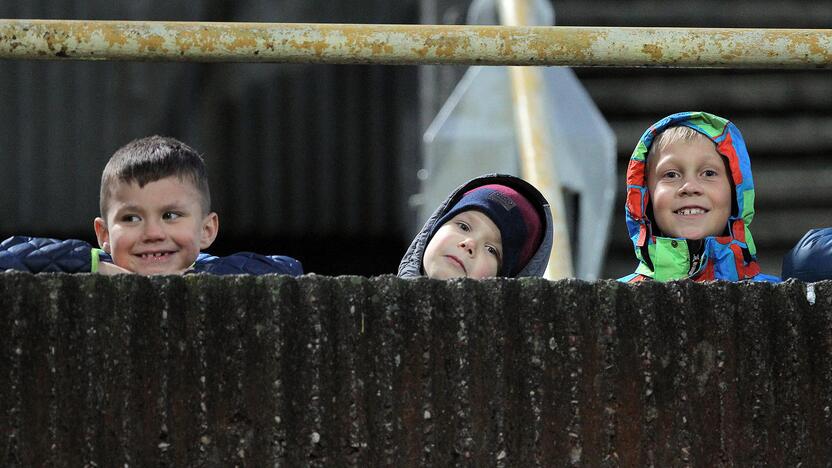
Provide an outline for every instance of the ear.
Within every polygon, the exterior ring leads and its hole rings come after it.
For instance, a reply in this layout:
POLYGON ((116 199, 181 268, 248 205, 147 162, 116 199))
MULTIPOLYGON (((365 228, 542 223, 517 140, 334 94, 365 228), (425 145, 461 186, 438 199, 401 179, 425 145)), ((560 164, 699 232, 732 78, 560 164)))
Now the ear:
POLYGON ((110 252, 109 236, 109 232, 106 223, 104 219, 100 217, 96 217, 94 221, 94 228, 99 246, 104 251, 109 254, 110 252))
POLYGON ((218 233, 219 225, 218 216, 216 212, 211 212, 203 218, 200 242, 200 250, 207 249, 213 242, 215 240, 218 233))

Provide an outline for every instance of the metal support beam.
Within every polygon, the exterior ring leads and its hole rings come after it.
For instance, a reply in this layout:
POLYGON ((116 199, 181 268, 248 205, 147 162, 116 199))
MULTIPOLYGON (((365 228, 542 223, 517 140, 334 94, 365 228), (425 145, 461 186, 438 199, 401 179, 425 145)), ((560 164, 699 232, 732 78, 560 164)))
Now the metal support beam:
POLYGON ((781 68, 832 68, 832 30, 664 28, 476 26, 237 23, 102 21, 0 20, 0 59, 47 59, 164 61, 391 64, 548 65, 579 66, 781 68))
MULTIPOLYGON (((560 279, 574 276, 569 236, 565 218, 565 206, 562 189, 558 175, 554 145, 550 142, 548 123, 551 119, 546 114, 545 104, 548 100, 541 69, 534 67, 513 67, 508 68, 511 79, 515 125, 517 131, 521 173, 522 177, 537 187, 549 201, 552 216, 554 236, 552 249, 545 274, 546 279, 560 279)), ((527 0, 502 0, 497 4, 502 23, 511 26, 527 25, 533 22, 527 0)))

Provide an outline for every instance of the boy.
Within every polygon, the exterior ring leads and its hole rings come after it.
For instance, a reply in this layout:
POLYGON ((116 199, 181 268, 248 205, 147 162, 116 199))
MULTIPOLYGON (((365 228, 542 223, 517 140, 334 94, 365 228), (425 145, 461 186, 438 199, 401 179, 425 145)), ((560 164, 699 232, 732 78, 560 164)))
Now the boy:
POLYGON ((756 259, 756 250, 749 228, 753 215, 754 190, 749 156, 738 128, 725 119, 703 112, 684 112, 671 115, 657 122, 646 131, 632 154, 627 171, 626 217, 628 229, 639 264, 634 274, 618 279, 625 282, 635 282, 649 279, 664 281, 690 278, 695 281, 724 280, 780 281, 777 277, 761 274, 756 259))
POLYGON ((218 232, 219 223, 217 214, 211 211, 207 172, 201 156, 185 144, 173 138, 153 136, 132 141, 114 153, 103 171, 100 190, 100 217, 95 218, 94 227, 100 250, 82 241, 13 237, 0 244, 0 268, 36 272, 52 271, 75 272, 95 272, 104 274, 135 273, 146 275, 203 272, 218 274, 250 273, 255 274, 276 273, 298 275, 303 273, 299 261, 286 257, 241 253, 222 258, 199 253, 212 244, 218 232))
POLYGON ((432 215, 411 244, 399 266, 398 277, 427 276, 431 278, 446 279, 459 277, 480 278, 500 276, 506 277, 543 276, 552 246, 553 231, 549 206, 542 194, 530 184, 514 176, 493 174, 476 178, 456 189, 432 215))

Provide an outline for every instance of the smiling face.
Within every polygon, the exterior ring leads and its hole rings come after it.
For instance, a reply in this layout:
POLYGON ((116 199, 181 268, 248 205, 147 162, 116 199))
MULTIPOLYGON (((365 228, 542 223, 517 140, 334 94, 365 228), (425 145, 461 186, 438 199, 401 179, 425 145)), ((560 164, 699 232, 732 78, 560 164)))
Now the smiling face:
POLYGON ((429 278, 445 279, 461 277, 467 277, 476 279, 496 276, 500 268, 502 255, 502 245, 500 231, 491 219, 480 211, 468 210, 456 215, 438 229, 426 247, 423 262, 424 272, 429 278))
POLYGON ((718 236, 724 233, 731 210, 732 195, 726 167, 721 156, 717 153, 714 143, 704 136, 700 135, 690 140, 678 140, 663 148, 655 155, 648 157, 648 188, 652 202, 653 212, 657 226, 666 236, 690 239, 701 239, 707 236, 718 236))
POLYGON ((99 244, 104 251, 110 253, 115 264, 133 272, 146 275, 159 274, 180 274, 190 267, 201 250, 211 245, 218 231, 218 218, 216 213, 203 214, 200 193, 191 182, 172 176, 148 183, 141 188, 136 182, 114 184, 111 188, 106 215, 106 219, 96 218, 94 224, 99 244))

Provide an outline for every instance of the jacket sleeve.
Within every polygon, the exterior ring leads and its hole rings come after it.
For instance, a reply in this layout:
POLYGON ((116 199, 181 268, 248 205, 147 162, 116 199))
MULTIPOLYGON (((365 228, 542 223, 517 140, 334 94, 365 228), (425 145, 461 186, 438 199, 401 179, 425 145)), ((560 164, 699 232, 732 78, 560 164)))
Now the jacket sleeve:
POLYGON ((219 275, 242 274, 260 275, 269 274, 283 274, 295 276, 302 275, 303 271, 301 263, 292 257, 274 255, 270 256, 247 252, 241 252, 225 257, 218 257, 203 253, 199 255, 192 270, 194 272, 219 275))
POLYGON ((95 249, 87 242, 73 239, 63 240, 22 236, 13 236, 0 243, 0 271, 13 270, 35 273, 46 272, 64 272, 69 273, 90 272, 92 268, 92 255, 95 249))

